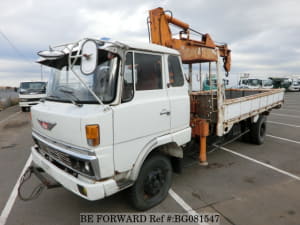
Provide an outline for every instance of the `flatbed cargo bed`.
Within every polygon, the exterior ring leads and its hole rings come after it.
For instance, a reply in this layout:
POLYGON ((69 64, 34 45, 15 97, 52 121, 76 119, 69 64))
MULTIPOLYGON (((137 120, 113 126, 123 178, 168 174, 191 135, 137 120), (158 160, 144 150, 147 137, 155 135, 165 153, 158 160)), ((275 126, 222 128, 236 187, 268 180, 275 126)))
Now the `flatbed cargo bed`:
POLYGON ((218 102, 217 94, 217 90, 208 91, 192 92, 190 93, 191 103, 191 112, 196 117, 207 120, 213 124, 217 124, 218 129, 218 136, 220 136, 227 132, 234 124, 246 119, 271 110, 273 108, 280 107, 283 103, 284 99, 284 89, 257 89, 253 90, 249 89, 226 89, 221 102, 218 102))

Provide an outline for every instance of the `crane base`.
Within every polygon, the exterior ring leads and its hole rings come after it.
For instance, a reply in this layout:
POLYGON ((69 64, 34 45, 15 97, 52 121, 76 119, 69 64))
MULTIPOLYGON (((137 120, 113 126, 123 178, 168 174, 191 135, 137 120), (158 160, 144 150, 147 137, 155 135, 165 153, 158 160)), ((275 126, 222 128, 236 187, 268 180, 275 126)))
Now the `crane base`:
POLYGON ((208 162, 206 161, 202 162, 199 162, 199 165, 202 166, 208 166, 208 162))

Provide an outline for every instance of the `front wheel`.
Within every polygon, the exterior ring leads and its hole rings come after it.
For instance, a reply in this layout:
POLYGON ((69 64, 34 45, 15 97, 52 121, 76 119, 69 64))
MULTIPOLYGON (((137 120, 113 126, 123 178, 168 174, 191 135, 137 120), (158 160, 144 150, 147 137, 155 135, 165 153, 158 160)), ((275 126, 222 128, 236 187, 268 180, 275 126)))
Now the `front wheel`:
POLYGON ((130 191, 131 196, 131 200, 135 209, 143 211, 149 209, 155 206, 164 200, 168 194, 168 191, 171 185, 172 177, 172 167, 169 158, 163 155, 156 154, 147 159, 144 163, 137 179, 130 191))
POLYGON ((266 120, 267 120, 266 116, 262 115, 261 115, 256 123, 252 124, 251 127, 250 132, 251 142, 258 145, 264 144, 263 143, 265 139, 266 133, 266 127, 267 125, 266 120))

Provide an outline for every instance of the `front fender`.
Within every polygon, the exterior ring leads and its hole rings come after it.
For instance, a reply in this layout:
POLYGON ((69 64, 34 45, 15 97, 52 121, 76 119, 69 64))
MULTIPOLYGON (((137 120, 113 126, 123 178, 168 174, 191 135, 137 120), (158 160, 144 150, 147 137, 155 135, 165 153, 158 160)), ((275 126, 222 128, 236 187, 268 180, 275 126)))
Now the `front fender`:
POLYGON ((135 162, 129 178, 130 180, 134 181, 138 178, 139 172, 142 166, 147 158, 153 151, 157 150, 167 155, 169 155, 175 157, 182 158, 183 156, 183 152, 182 148, 177 145, 178 144, 173 141, 173 138, 171 134, 167 135, 166 135, 152 139, 143 149, 139 154, 135 162))

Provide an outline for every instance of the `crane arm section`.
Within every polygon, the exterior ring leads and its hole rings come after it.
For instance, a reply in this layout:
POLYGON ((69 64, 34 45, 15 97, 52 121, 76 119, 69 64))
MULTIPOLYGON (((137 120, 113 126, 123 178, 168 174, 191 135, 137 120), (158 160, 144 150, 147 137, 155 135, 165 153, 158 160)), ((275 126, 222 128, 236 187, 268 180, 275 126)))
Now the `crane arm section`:
POLYGON ((149 11, 149 17, 151 41, 152 43, 161 45, 178 50, 181 54, 181 56, 183 63, 191 64, 192 63, 211 62, 215 62, 218 60, 217 55, 215 49, 218 48, 220 56, 223 58, 225 71, 229 73, 231 66, 231 51, 226 44, 218 45, 213 41, 209 34, 202 34, 190 28, 188 24, 181 21, 168 14, 161 8, 157 8, 149 11), (182 29, 179 34, 179 39, 173 38, 169 24, 172 24, 182 29), (201 34, 201 40, 194 40, 190 39, 190 31, 201 34))

